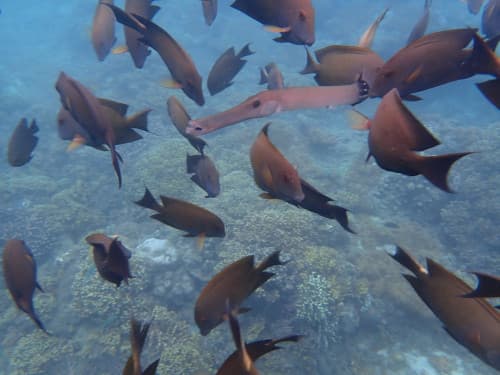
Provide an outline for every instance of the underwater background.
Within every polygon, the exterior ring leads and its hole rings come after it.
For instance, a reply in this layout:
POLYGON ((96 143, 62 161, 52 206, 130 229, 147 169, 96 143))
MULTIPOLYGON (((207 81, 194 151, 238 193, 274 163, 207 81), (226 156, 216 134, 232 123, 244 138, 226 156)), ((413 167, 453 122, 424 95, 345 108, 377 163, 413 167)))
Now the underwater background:
MULTIPOLYGON (((230 46, 238 50, 249 41, 254 53, 231 87, 199 107, 179 91, 164 88, 159 83, 170 75, 156 52, 152 52, 142 70, 135 69, 128 54, 109 56, 99 63, 89 41, 96 0, 46 1, 2 1, 0 59, 0 150, 3 156, 0 162, 0 247, 10 238, 23 238, 32 250, 38 265, 38 280, 46 292, 34 294, 34 308, 52 336, 47 336, 16 308, 0 278, 0 374, 120 374, 130 352, 129 318, 153 319, 143 356, 145 364, 161 356, 158 374, 192 374, 199 369, 214 373, 234 348, 226 323, 204 338, 200 335, 193 319, 194 302, 204 284, 221 268, 246 255, 255 254, 257 262, 277 249, 288 264, 273 271, 277 274, 243 304, 253 310, 239 318, 245 341, 296 334, 307 335, 303 340, 263 357, 256 363, 262 374, 363 374, 376 375, 493 374, 497 372, 456 343, 400 274, 404 270, 385 253, 398 244, 412 252, 421 262, 428 256, 474 285, 469 269, 496 274, 500 271, 499 242, 500 206, 500 119, 498 110, 482 96, 473 83, 486 80, 482 75, 419 93, 424 100, 405 104, 443 143, 431 153, 478 151, 455 164, 448 179, 456 194, 442 193, 421 176, 409 177, 381 170, 372 160, 365 164, 368 134, 351 130, 345 108, 295 111, 248 121, 203 137, 209 145, 207 152, 217 165, 221 178, 221 196, 208 200, 185 172, 185 155, 194 152, 173 126, 166 112, 166 98, 175 94, 194 119, 225 110, 261 90, 258 69, 273 60, 279 65, 287 86, 315 85, 313 77, 298 74, 307 62, 303 46, 276 43, 260 24, 229 7, 230 1, 220 0, 218 16, 211 27, 205 26, 199 0, 155 1, 162 8, 153 20, 171 33, 192 57, 205 80, 213 61, 230 46), (57 134, 56 116, 61 103, 53 84, 62 70, 87 86, 97 96, 130 104, 129 114, 147 107, 154 109, 149 116, 149 133, 141 141, 117 147, 123 157, 123 187, 119 191, 108 154, 85 147, 69 153, 57 134), (248 150, 265 122, 272 121, 270 138, 307 181, 348 209, 355 236, 332 221, 281 202, 263 200, 252 176, 248 150), (150 212, 132 203, 143 195, 146 185, 155 196, 162 194, 196 203, 218 214, 226 224, 226 238, 207 240, 201 252, 194 240, 149 218, 150 212), (122 243, 132 251, 130 284, 117 288, 99 277, 84 238, 93 231, 119 235, 122 243), (39 142, 30 163, 20 168, 10 168, 5 157, 9 135, 21 117, 37 118, 39 142)), ((354 44, 385 7, 391 8, 377 31, 372 48, 386 59, 403 46, 423 7, 423 1, 312 0, 316 11, 316 40, 313 50, 332 44, 354 44)), ((466 26, 479 27, 480 15, 471 15, 460 0, 434 0, 428 32, 466 26)), ((368 99, 356 109, 373 116, 380 99, 368 99)), ((115 26, 119 44, 124 44, 122 25, 115 26)))

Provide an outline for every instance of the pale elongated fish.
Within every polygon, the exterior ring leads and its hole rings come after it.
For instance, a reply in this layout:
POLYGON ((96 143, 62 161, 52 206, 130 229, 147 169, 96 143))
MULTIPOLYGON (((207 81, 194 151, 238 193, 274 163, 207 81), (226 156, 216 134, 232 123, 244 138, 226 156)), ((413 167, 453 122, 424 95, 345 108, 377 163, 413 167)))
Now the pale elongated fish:
POLYGON ((358 43, 359 48, 360 47, 367 48, 371 48, 371 46, 377 30, 380 24, 384 18, 389 9, 390 8, 386 8, 377 18, 368 28, 363 34, 358 43))
POLYGON ((91 34, 91 39, 94 49, 99 60, 103 61, 109 53, 116 41, 115 32, 115 18, 110 10, 104 4, 113 4, 113 0, 98 0, 94 17, 91 34))
POLYGON ((421 17, 414 26, 409 36, 407 41, 407 45, 411 44, 414 41, 422 37, 425 33, 427 29, 429 23, 430 15, 430 8, 432 4, 432 0, 425 0, 424 7, 424 12, 421 17))

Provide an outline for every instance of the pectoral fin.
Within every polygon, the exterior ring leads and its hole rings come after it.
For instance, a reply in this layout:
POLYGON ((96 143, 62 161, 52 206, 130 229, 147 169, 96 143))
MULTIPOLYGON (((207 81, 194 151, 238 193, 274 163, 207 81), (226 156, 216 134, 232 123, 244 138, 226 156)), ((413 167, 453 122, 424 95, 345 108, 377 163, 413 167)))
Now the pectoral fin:
POLYGON ((269 32, 278 33, 283 33, 288 32, 292 29, 291 28, 290 26, 284 27, 282 27, 274 25, 264 25, 264 29, 269 32))

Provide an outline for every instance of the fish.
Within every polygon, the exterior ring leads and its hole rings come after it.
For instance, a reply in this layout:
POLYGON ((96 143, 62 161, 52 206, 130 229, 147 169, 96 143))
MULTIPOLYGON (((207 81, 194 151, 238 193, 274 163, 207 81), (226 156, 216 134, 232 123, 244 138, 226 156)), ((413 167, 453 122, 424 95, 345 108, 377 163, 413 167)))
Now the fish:
POLYGON ((217 6, 218 8, 217 0, 201 0, 202 8, 205 21, 205 23, 209 26, 213 23, 217 15, 217 6))
POLYGON ((35 288, 42 292, 45 292, 37 281, 37 266, 33 255, 30 249, 23 240, 17 239, 9 239, 4 246, 2 258, 3 264, 3 272, 6 286, 17 307, 26 314, 34 321, 38 328, 48 334, 43 324, 34 310, 33 301, 33 296, 35 288))
POLYGON ((440 31, 423 36, 394 54, 377 72, 374 80, 370 87, 370 97, 382 97, 393 88, 397 88, 402 98, 408 98, 411 94, 445 84, 454 81, 468 78, 476 74, 487 74, 500 78, 500 63, 494 53, 486 43, 477 33, 476 29, 467 28, 440 31), (473 49, 466 49, 467 45, 473 40, 473 49))
POLYGON ((393 259, 409 270, 413 274, 402 274, 418 295, 442 323, 446 332, 455 340, 484 362, 494 368, 500 371, 500 313, 484 299, 480 298, 470 299, 460 297, 463 295, 472 292, 472 288, 441 265, 427 257, 427 270, 421 265, 405 250, 398 246, 395 254, 389 254, 393 259))
POLYGON ((365 119, 366 123, 360 127, 369 128, 368 144, 369 148, 369 153, 366 160, 373 156, 381 169, 409 176, 423 175, 427 180, 440 189, 446 192, 452 192, 447 182, 447 176, 451 167, 456 161, 472 152, 466 152, 434 156, 423 156, 416 153, 416 151, 423 151, 441 144, 410 111, 403 104, 397 89, 393 89, 383 97, 372 120, 365 119))
POLYGON ((39 130, 35 119, 32 120, 29 126, 26 118, 22 118, 12 133, 8 143, 7 158, 10 165, 14 167, 19 167, 24 165, 32 159, 32 153, 38 142, 38 137, 35 135, 39 130))
POLYGON ((471 14, 475 14, 479 13, 481 7, 484 1, 485 0, 461 0, 467 3, 467 5, 468 9, 471 14))
POLYGON ((385 17, 389 9, 390 8, 386 8, 376 19, 368 28, 364 33, 360 39, 358 43, 358 46, 364 48, 371 48, 371 46, 377 30, 380 24, 385 17))
POLYGON ((116 139, 115 133, 98 100, 84 85, 62 72, 58 76, 55 87, 59 94, 62 106, 71 113, 72 117, 86 130, 91 144, 107 145, 110 151, 113 167, 117 176, 119 189, 122 184, 121 172, 119 162, 122 160, 115 147, 116 139))
POLYGON ((155 375, 160 360, 159 358, 153 362, 143 371, 142 370, 140 358, 151 323, 149 322, 142 322, 132 318, 130 322, 131 327, 130 336, 132 354, 130 355, 122 372, 123 375, 155 375))
POLYGON ((375 52, 368 48, 356 46, 338 45, 331 45, 315 51, 315 56, 319 63, 315 62, 310 52, 306 49, 307 62, 300 74, 315 74, 314 78, 317 84, 321 86, 326 86, 347 85, 355 83, 361 72, 364 81, 370 86, 374 80, 378 69, 383 66, 384 62, 382 58, 375 52))
POLYGON ((428 27, 430 16, 430 8, 432 4, 432 0, 425 0, 424 5, 424 12, 411 31, 407 41, 407 46, 424 35, 428 27))
POLYGON ((480 272, 471 272, 476 276, 478 280, 478 284, 476 289, 464 295, 464 297, 471 298, 495 298, 500 297, 500 277, 480 272))
POLYGON ((260 79, 259 84, 261 85, 267 83, 267 90, 271 90, 282 89, 285 87, 284 80, 283 76, 277 65, 273 62, 268 64, 263 68, 260 69, 260 79))
POLYGON ((186 232, 185 237, 198 237, 199 241, 199 245, 201 248, 205 237, 225 237, 225 227, 223 222, 218 216, 203 208, 188 202, 177 199, 164 196, 160 196, 161 204, 156 201, 149 190, 145 187, 145 193, 139 201, 133 202, 140 206, 151 209, 157 212, 150 217, 176 229, 186 232))
POLYGON ((170 96, 167 100, 167 111, 172 123, 181 135, 187 139, 188 141, 202 156, 204 152, 204 148, 207 144, 204 140, 200 138, 186 132, 186 129, 191 118, 184 107, 178 99, 174 96, 170 96))
MULTIPOLYGON (((146 59, 150 52, 148 46, 141 41, 142 34, 130 27, 124 27, 124 32, 127 49, 131 56, 135 67, 139 69, 143 68, 146 59)), ((126 13, 132 14, 136 14, 146 19, 151 20, 160 9, 159 6, 151 4, 153 0, 126 0, 124 9, 126 13)))
POLYGON ((206 155, 188 155, 186 157, 187 173, 192 174, 191 179, 194 183, 204 190, 207 194, 206 198, 215 197, 219 195, 220 191, 219 174, 212 160, 206 155))
POLYGON ((197 135, 206 134, 222 128, 231 125, 250 119, 264 117, 277 113, 285 111, 309 108, 320 108, 337 106, 342 105, 354 105, 364 100, 367 96, 369 89, 368 84, 363 79, 359 78, 357 82, 349 85, 335 86, 309 87, 289 87, 277 90, 264 90, 248 98, 241 103, 225 111, 209 116, 203 118, 190 120, 186 129, 186 133, 197 135))
POLYGON ((484 9, 482 15, 481 26, 481 30, 484 35, 488 38, 494 38, 500 35, 500 0, 489 0, 484 9))
POLYGON ((280 37, 274 39, 275 41, 283 43, 285 42, 302 45, 312 45, 315 41, 315 12, 310 0, 235 0, 231 6, 262 24, 266 26, 268 30, 281 33, 280 37))
POLYGON ((488 100, 500 110, 500 78, 495 79, 486 81, 476 84, 477 87, 488 100))
POLYGON ((205 102, 202 90, 202 79, 196 68, 195 64, 189 55, 169 33, 153 22, 137 14, 130 14, 111 4, 106 4, 113 12, 118 22, 139 32, 143 36, 139 40, 146 45, 154 49, 158 53, 172 75, 172 81, 169 85, 170 87, 181 88, 187 96, 200 106, 203 106, 205 102))
POLYGON ((281 261, 279 257, 281 251, 275 251, 264 259, 264 260, 255 267, 254 255, 246 256, 230 264, 216 274, 211 279, 203 288, 196 301, 194 309, 194 318, 202 336, 206 336, 223 321, 226 315, 226 302, 228 302, 231 310, 239 310, 241 313, 249 310, 240 307, 241 303, 257 289, 275 274, 265 270, 270 267, 288 263, 281 261))
POLYGON ((263 128, 257 137, 250 150, 250 157, 255 181, 258 187, 266 192, 260 196, 267 199, 280 199, 297 207, 300 207, 324 217, 337 220, 342 227, 347 231, 354 234, 355 233, 349 226, 347 214, 348 210, 342 207, 329 204, 332 199, 321 193, 309 183, 301 178, 296 170, 270 141, 268 135, 270 123, 267 123, 263 128))
POLYGON ((115 32, 115 18, 112 12, 103 4, 113 4, 113 0, 99 0, 96 8, 92 26, 91 37, 92 44, 99 61, 104 61, 111 50, 116 41, 115 32))
MULTIPOLYGON (((265 354, 282 348, 276 344, 284 342, 297 342, 304 337, 301 335, 290 335, 281 338, 260 340, 249 343, 245 343, 246 350, 250 359, 254 362, 265 354)), ((236 350, 227 358, 217 371, 216 375, 228 375, 237 374, 239 364, 238 359, 238 350, 236 350)))
POLYGON ((224 52, 215 62, 210 71, 207 80, 207 86, 209 91, 212 96, 224 90, 233 84, 232 80, 244 66, 247 61, 242 58, 255 53, 250 50, 248 43, 240 50, 239 54, 235 54, 235 50, 232 46, 224 52))
POLYGON ((128 279, 133 277, 130 271, 129 260, 131 257, 131 253, 118 239, 118 237, 109 237, 101 233, 94 233, 86 237, 86 242, 91 245, 95 264, 99 274, 103 279, 112 283, 119 287, 123 280, 128 286, 128 279))

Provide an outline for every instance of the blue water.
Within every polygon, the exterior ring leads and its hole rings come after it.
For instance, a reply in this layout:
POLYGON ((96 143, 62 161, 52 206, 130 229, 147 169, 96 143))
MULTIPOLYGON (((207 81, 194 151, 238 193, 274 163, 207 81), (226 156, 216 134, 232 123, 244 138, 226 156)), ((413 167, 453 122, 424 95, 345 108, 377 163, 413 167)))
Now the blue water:
MULTIPOLYGON (((291 263, 272 271, 277 274, 244 304, 253 310, 239 318, 246 341, 304 333, 306 338, 256 362, 262 374, 366 374, 375 375, 492 374, 497 373, 448 337, 435 317, 401 276, 402 269, 385 254, 396 243, 408 248, 420 261, 429 256, 473 284, 466 270, 481 270, 498 274, 500 269, 498 225, 500 216, 499 172, 500 120, 498 112, 473 85, 486 77, 475 77, 421 93, 423 101, 406 105, 443 143, 431 153, 478 151, 455 164, 448 181, 457 194, 442 193, 422 177, 409 177, 383 171, 372 162, 363 162, 367 153, 366 134, 350 129, 344 108, 309 110, 273 115, 270 138, 307 181, 351 211, 349 216, 358 235, 348 234, 336 223, 283 203, 262 200, 252 178, 248 150, 266 119, 251 120, 203 137, 221 175, 222 194, 217 199, 207 199, 185 174, 185 154, 195 152, 171 125, 166 110, 166 98, 175 94, 194 118, 225 110, 260 90, 258 68, 273 60, 279 65, 288 86, 314 85, 313 77, 298 74, 306 62, 302 46, 275 43, 261 25, 220 1, 218 18, 210 28, 204 24, 199 1, 156 1, 161 8, 154 21, 169 31, 191 55, 204 79, 216 58, 231 45, 238 50, 248 41, 255 52, 230 88, 215 97, 206 96, 206 106, 200 108, 179 91, 164 88, 159 83, 170 75, 158 55, 153 51, 142 70, 135 69, 129 55, 109 55, 104 62, 98 62, 89 40, 95 2, 86 0, 40 2, 29 0, 1 3, 0 85, 1 153, 5 155, 9 135, 21 117, 36 118, 40 127, 39 140, 32 162, 20 168, 11 168, 4 157, 0 165, 0 246, 11 237, 23 238, 33 251, 38 264, 38 280, 47 292, 34 295, 35 309, 53 336, 46 336, 14 306, 5 287, 0 295, 0 374, 120 374, 130 352, 129 318, 154 319, 143 356, 143 365, 161 356, 159 374, 192 374, 197 370, 214 371, 235 348, 225 323, 206 337, 200 336, 193 320, 193 305, 204 283, 219 269, 244 255, 255 254, 257 262, 276 249, 291 263), (69 154, 57 134, 56 117, 60 104, 54 84, 61 69, 100 96, 130 104, 129 114, 147 107, 154 109, 149 116, 150 133, 139 142, 120 146, 124 187, 119 191, 108 154, 84 147, 69 154), (200 253, 194 240, 149 218, 150 212, 132 204, 142 196, 145 184, 157 197, 161 194, 184 199, 210 209, 224 219, 227 236, 223 239, 208 239, 200 253), (118 289, 98 277, 84 237, 95 231, 118 235, 132 252, 131 269, 136 278, 118 289), (140 244, 151 238, 167 240, 155 251, 140 244)), ((312 0, 316 10, 316 49, 331 44, 355 44, 367 26, 388 6, 390 10, 377 33, 373 47, 385 60, 403 46, 424 1, 312 0)), ((463 26, 479 27, 480 15, 470 15, 462 1, 448 0, 433 2, 428 32, 463 26)), ((371 98, 357 108, 372 116, 380 100, 371 98)), ((123 43, 122 27, 117 24, 118 45, 123 43)))

